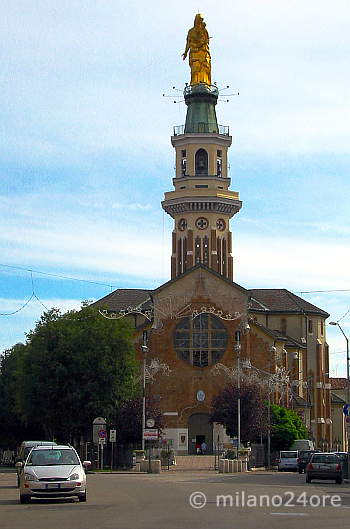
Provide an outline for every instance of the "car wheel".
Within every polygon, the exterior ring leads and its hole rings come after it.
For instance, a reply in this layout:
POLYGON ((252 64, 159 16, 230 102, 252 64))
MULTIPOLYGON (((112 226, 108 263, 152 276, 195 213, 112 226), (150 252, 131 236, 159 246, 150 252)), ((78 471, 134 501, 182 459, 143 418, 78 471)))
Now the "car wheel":
POLYGON ((30 496, 26 495, 22 495, 21 493, 20 498, 20 503, 22 504, 26 504, 30 503, 31 499, 30 496))
POLYGON ((336 478, 335 482, 338 484, 342 484, 342 478, 340 477, 341 478, 336 478))
POLYGON ((306 483, 311 483, 312 480, 310 476, 307 475, 306 478, 306 483))
POLYGON ((86 502, 87 500, 87 496, 86 492, 84 493, 82 493, 78 495, 78 498, 79 502, 86 502))

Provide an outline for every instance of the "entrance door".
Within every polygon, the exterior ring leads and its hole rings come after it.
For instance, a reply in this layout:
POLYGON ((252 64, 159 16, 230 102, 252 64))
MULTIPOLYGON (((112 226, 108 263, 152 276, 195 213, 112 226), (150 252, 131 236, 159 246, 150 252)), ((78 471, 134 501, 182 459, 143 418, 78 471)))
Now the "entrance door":
POLYGON ((207 446, 207 454, 213 454, 213 425, 209 422, 210 414, 200 413, 190 415, 188 423, 188 438, 189 442, 188 451, 189 454, 196 454, 197 452, 196 445, 201 445, 204 441, 207 446))

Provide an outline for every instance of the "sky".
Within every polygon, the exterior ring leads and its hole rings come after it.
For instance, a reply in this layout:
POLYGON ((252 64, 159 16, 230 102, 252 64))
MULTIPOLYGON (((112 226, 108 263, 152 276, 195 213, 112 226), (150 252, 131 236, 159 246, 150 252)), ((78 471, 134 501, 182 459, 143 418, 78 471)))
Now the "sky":
MULTIPOLYGON (((198 9, 204 16, 211 39, 212 78, 223 90, 217 107, 218 123, 229 126, 233 141, 230 151, 231 190, 239 191, 244 207, 231 221, 234 243, 235 281, 246 288, 286 288, 330 313, 329 321, 339 321, 345 333, 350 335, 350 223, 349 219, 350 127, 350 5, 348 1, 302 0, 224 0, 220 2, 179 0, 175 3, 109 0, 13 0, 9 3, 0 0, 1 17, 0 78, 0 351, 22 341, 46 308, 78 309, 82 300, 96 300, 116 288, 155 288, 169 279, 172 219, 163 212, 160 204, 165 191, 171 191, 175 157, 170 141, 173 126, 185 123, 186 108, 180 94, 190 77, 189 66, 182 59, 187 32, 198 9)), ((338 327, 327 327, 332 376, 346 376, 346 342, 338 327)))

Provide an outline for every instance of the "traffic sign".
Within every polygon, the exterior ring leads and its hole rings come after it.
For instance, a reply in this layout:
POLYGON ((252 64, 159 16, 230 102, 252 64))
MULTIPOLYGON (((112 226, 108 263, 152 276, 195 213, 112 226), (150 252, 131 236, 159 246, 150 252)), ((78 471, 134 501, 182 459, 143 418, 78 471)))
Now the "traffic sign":
POLYGON ((98 432, 98 437, 104 439, 108 438, 107 437, 107 431, 102 429, 101 428, 98 432))
POLYGON ((343 412, 345 416, 349 416, 350 414, 349 404, 345 404, 343 407, 343 412))
POLYGON ((147 427, 152 429, 153 428, 155 424, 155 420, 152 418, 148 418, 150 419, 147 419, 146 423, 147 427))
POLYGON ((159 436, 159 434, 158 429, 145 429, 144 432, 144 440, 158 440, 159 436))
POLYGON ((109 437, 109 441, 113 443, 117 442, 116 441, 116 431, 115 429, 111 429, 110 432, 109 437))
POLYGON ((106 443, 106 438, 99 438, 99 445, 104 446, 106 443))

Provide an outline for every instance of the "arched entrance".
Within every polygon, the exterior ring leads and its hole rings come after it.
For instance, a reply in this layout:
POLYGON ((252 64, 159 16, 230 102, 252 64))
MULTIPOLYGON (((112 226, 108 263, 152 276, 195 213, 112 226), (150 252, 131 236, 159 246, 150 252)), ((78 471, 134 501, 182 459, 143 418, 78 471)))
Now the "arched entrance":
POLYGON ((203 440, 207 445, 207 449, 206 454, 213 454, 213 425, 209 421, 211 415, 204 413, 197 413, 190 416, 188 422, 188 454, 196 454, 196 444, 202 444, 203 440))

